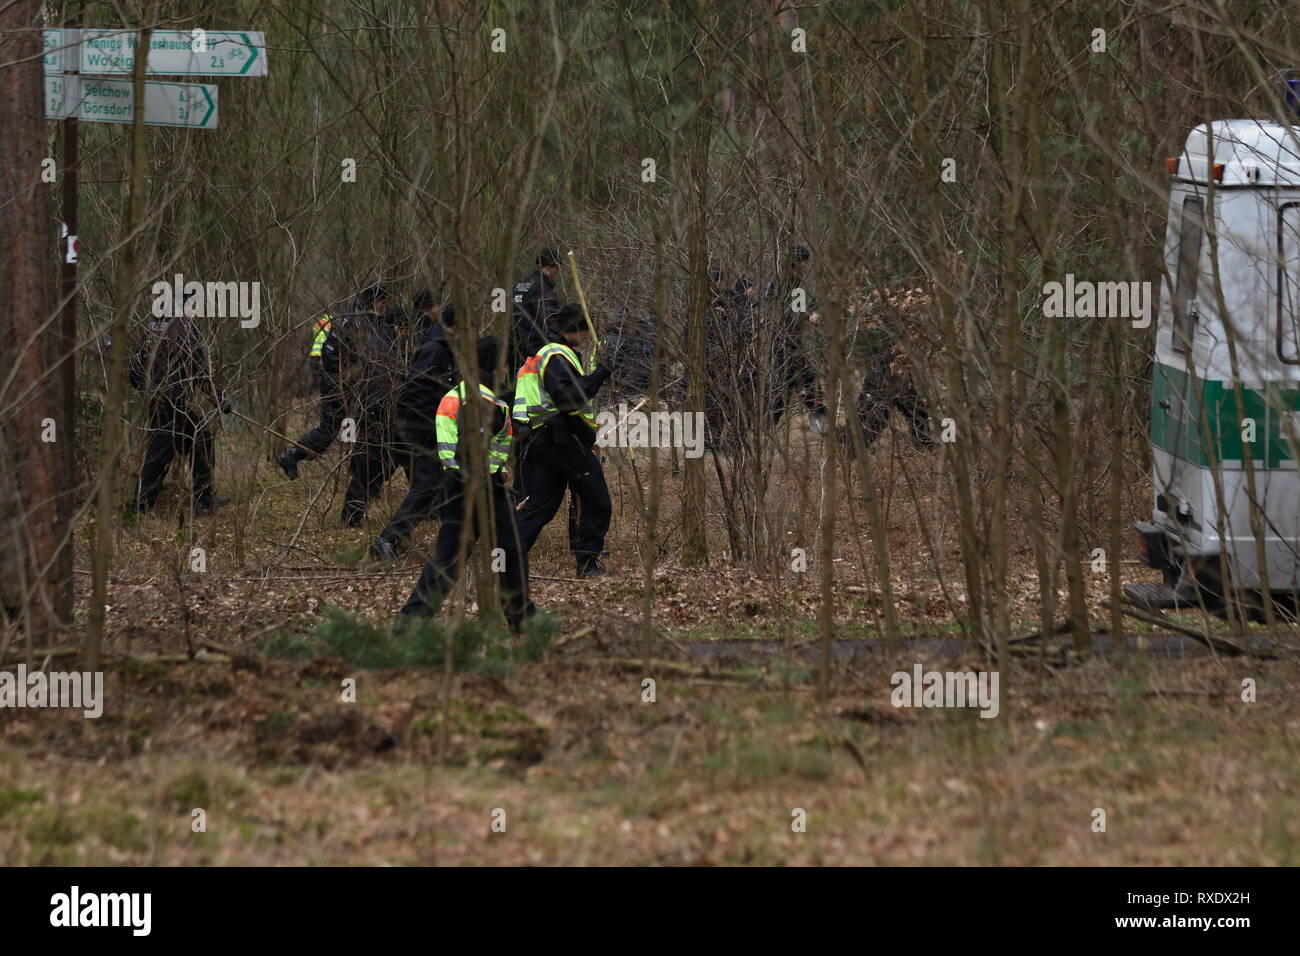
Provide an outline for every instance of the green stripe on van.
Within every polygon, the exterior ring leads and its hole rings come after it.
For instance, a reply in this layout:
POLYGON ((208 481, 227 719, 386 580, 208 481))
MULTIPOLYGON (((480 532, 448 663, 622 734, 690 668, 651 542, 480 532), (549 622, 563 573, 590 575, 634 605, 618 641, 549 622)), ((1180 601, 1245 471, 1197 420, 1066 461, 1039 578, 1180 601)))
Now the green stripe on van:
POLYGON ((1235 396, 1230 382, 1218 380, 1199 380, 1199 399, 1187 388, 1188 376, 1185 370, 1157 362, 1153 372, 1152 399, 1152 441, 1154 446, 1202 467, 1210 464, 1204 445, 1203 413, 1215 449, 1214 458, 1219 461, 1244 461, 1245 448, 1250 448, 1253 460, 1268 468, 1278 467, 1281 462, 1293 460, 1290 446, 1282 436, 1281 426, 1284 416, 1300 409, 1300 389, 1293 383, 1269 384, 1263 389, 1241 388, 1243 416, 1238 416, 1235 396), (1255 443, 1243 442, 1243 417, 1255 421, 1255 443))

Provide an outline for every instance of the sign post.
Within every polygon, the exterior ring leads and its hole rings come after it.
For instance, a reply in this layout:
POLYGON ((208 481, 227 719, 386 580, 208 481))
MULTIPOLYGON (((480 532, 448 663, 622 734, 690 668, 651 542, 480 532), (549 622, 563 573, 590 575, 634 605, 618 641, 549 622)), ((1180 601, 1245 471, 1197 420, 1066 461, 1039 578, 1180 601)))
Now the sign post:
MULTIPOLYGON (((76 312, 79 169, 79 124, 76 116, 64 110, 60 103, 63 120, 63 190, 64 250, 62 265, 62 302, 60 318, 61 382, 64 435, 74 434, 76 418, 76 312)), ((67 485, 61 494, 56 513, 62 525, 61 531, 70 535, 75 491, 78 485, 76 470, 76 456, 69 454, 65 462, 69 472, 67 485)), ((74 59, 66 49, 57 49, 61 42, 79 43, 79 18, 72 17, 63 31, 45 31, 46 67, 48 73, 51 57, 50 33, 58 33, 53 54, 59 67, 74 59)), ((69 81, 76 86, 77 64, 73 61, 71 73, 64 71, 65 87, 69 81)))
MULTIPOLYGON (((136 101, 132 75, 140 39, 140 31, 124 29, 82 29, 78 16, 71 17, 62 28, 43 29, 43 68, 45 75, 46 118, 63 121, 63 162, 62 299, 59 328, 61 351, 60 376, 64 430, 74 429, 76 406, 76 304, 78 247, 79 121, 130 124, 138 108, 143 111, 145 124, 197 129, 215 129, 218 124, 218 90, 214 85, 171 82, 146 82, 142 104, 136 101)), ((145 64, 146 74, 193 76, 267 76, 266 39, 261 31, 186 31, 150 31, 145 64)), ((75 475, 60 501, 60 514, 71 518, 71 495, 76 486, 75 475)))

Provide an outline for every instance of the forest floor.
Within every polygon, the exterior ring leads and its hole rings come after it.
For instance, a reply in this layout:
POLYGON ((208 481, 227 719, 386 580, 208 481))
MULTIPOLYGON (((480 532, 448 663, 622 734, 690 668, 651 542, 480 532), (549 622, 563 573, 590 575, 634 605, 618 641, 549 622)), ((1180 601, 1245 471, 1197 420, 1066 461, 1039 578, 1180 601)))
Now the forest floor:
MULTIPOLYGON (((534 598, 552 622, 515 645, 495 628, 453 630, 478 642, 455 678, 383 635, 414 581, 437 524, 421 526, 416 550, 392 567, 369 561, 365 549, 405 490, 397 476, 361 530, 343 528, 337 518, 344 478, 336 454, 302 466, 303 479, 287 482, 248 433, 226 432, 219 441, 221 492, 232 503, 189 528, 180 512, 187 475, 175 474, 155 514, 123 527, 108 596, 106 701, 102 718, 55 710, 7 710, 0 721, 0 861, 10 864, 1297 864, 1300 833, 1300 664, 1293 653, 1266 660, 1185 651, 1074 657, 1058 642, 1003 663, 999 717, 982 720, 975 710, 894 708, 890 676, 898 671, 980 669, 982 657, 973 643, 910 641, 893 654, 885 652, 859 488, 842 495, 834 574, 837 639, 863 652, 836 657, 829 705, 816 701, 818 483, 805 480, 811 438, 792 442, 771 471, 770 561, 728 561, 723 515, 709 514, 712 559, 707 567, 678 567, 680 482, 666 461, 651 630, 643 628, 643 532, 635 489, 647 481, 647 452, 606 456, 616 508, 606 580, 573 580, 560 516, 534 551, 534 598), (807 573, 791 570, 792 548, 807 550, 807 573), (202 547, 206 570, 192 571, 193 548, 202 547), (355 682, 355 703, 340 700, 346 682, 355 682), (1257 699, 1242 700, 1248 677, 1257 699)), ((962 575, 938 459, 891 437, 877 475, 903 636, 961 638, 962 575)), ((1019 635, 1037 629, 1038 584, 1029 543, 1014 541, 1009 605, 1019 635)), ((1108 627, 1106 574, 1088 576, 1095 630, 1108 627)), ((78 553, 79 608, 89 590, 88 553, 78 553)), ((1137 481, 1126 512, 1144 511, 1146 492, 1137 481)), ((77 669, 76 656, 47 661, 46 669, 77 669)), ((1125 580, 1149 579, 1146 569, 1125 567, 1125 580)), ((1201 615, 1179 615, 1184 626, 1207 627, 1201 615)))

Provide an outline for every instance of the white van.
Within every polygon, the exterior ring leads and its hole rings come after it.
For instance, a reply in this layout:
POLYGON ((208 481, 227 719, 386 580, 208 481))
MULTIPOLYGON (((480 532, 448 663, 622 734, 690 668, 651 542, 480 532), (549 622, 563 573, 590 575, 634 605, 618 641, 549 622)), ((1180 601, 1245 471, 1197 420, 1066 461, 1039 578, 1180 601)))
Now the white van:
POLYGON ((1167 161, 1172 180, 1154 364, 1151 430, 1154 494, 1153 521, 1138 525, 1143 562, 1164 572, 1164 585, 1130 585, 1125 591, 1132 600, 1154 606, 1196 605, 1221 613, 1226 596, 1258 609, 1258 596, 1266 586, 1279 604, 1292 606, 1300 581, 1300 488, 1295 441, 1300 395, 1300 127, 1253 120, 1226 120, 1192 129, 1181 156, 1167 161), (1247 455, 1253 463, 1255 498, 1252 503, 1245 466, 1247 455), (1252 528, 1252 507, 1258 507, 1259 542, 1252 528))

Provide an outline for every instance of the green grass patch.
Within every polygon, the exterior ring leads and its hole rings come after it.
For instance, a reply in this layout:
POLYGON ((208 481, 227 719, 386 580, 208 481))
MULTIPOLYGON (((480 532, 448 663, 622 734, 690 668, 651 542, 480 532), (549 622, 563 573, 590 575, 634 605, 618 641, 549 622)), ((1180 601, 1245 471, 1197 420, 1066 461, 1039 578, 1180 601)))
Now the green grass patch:
POLYGON ((43 802, 45 797, 41 791, 16 787, 5 787, 0 789, 0 819, 22 807, 43 802))
POLYGON ((535 661, 545 656, 561 629, 560 621, 541 613, 528 620, 520 636, 512 636, 498 623, 467 619, 452 624, 430 616, 405 617, 390 624, 378 624, 351 612, 329 606, 310 636, 282 633, 273 636, 262 649, 267 656, 298 662, 329 655, 361 669, 419 668, 443 668, 450 643, 453 667, 459 671, 502 676, 509 673, 513 663, 535 661))

